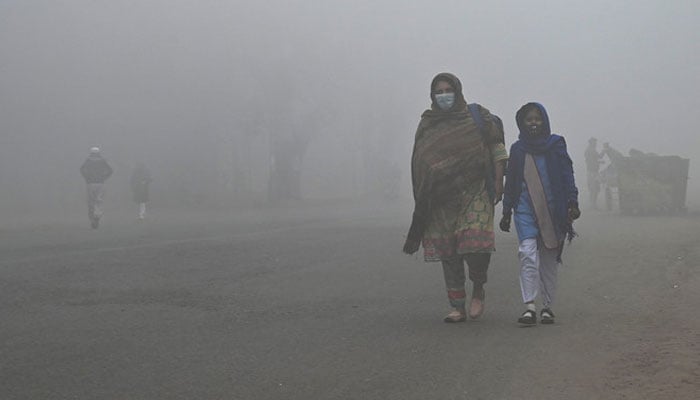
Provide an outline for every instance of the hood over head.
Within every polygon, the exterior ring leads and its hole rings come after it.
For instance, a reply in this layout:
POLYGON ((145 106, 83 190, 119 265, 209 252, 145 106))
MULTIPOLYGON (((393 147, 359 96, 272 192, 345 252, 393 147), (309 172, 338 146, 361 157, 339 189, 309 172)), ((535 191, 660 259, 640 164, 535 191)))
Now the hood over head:
POLYGON ((530 102, 521 107, 516 114, 516 122, 520 132, 519 139, 523 140, 534 139, 531 134, 524 121, 526 115, 532 108, 538 109, 542 117, 543 123, 542 129, 544 134, 537 136, 541 138, 548 138, 551 134, 551 130, 548 115, 544 106, 539 103, 534 102, 530 102))
POLYGON ((463 95, 462 85, 459 79, 451 73, 444 72, 436 75, 432 80, 430 89, 431 107, 433 111, 447 112, 458 111, 463 111, 466 107, 467 103, 463 95), (443 111, 437 104, 435 98, 434 89, 438 81, 444 81, 449 83, 453 87, 455 95, 455 105, 449 110, 443 111))

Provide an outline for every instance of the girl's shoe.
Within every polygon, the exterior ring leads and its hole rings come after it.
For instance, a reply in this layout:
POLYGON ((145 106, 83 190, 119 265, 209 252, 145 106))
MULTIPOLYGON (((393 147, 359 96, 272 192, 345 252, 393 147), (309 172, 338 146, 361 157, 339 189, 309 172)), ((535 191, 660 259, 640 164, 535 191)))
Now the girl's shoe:
POLYGON ((535 325, 537 322, 536 312, 532 310, 526 310, 521 316, 518 320, 518 323, 525 325, 535 325))
POLYGON ((465 322, 466 320, 466 314, 465 310, 461 310, 455 309, 446 316, 445 315, 444 322, 447 323, 454 323, 465 322))
POLYGON ((554 314, 551 309, 547 308, 545 308, 541 310, 541 315, 540 313, 541 319, 541 323, 544 324, 553 324, 554 322, 554 314))

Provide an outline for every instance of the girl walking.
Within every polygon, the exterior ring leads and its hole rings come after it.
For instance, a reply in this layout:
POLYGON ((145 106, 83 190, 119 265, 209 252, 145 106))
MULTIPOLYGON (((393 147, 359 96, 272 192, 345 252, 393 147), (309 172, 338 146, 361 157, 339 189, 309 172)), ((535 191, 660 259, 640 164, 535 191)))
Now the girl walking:
POLYGON ((552 133, 545 108, 540 103, 527 103, 516 113, 516 121, 520 131, 519 138, 511 147, 509 167, 504 190, 503 215, 499 225, 501 230, 509 232, 513 213, 519 241, 520 279, 522 296, 526 309, 517 321, 524 325, 533 325, 537 323, 535 300, 540 293, 543 305, 540 315, 542 324, 553 324, 555 316, 551 308, 555 299, 557 282, 557 272, 565 239, 571 240, 575 235, 572 222, 580 216, 578 205, 578 191, 575 184, 573 166, 563 137, 552 133))

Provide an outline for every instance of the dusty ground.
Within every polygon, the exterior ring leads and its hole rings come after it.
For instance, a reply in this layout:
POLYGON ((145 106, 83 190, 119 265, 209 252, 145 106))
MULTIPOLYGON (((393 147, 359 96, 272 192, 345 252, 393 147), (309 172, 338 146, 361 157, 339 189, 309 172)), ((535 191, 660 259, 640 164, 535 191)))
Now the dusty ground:
POLYGON ((91 231, 84 220, 4 225, 0 230, 0 399, 547 399, 696 399, 700 390, 700 218, 632 218, 585 213, 577 228, 581 236, 565 251, 555 325, 520 329, 515 322, 520 312, 515 236, 500 234, 487 289, 487 312, 481 320, 451 326, 440 322, 447 308, 440 267, 400 253, 409 213, 406 207, 365 211, 347 204, 296 205, 287 210, 262 208, 186 216, 156 210, 150 221, 140 224, 127 217, 107 214, 100 231, 91 231))

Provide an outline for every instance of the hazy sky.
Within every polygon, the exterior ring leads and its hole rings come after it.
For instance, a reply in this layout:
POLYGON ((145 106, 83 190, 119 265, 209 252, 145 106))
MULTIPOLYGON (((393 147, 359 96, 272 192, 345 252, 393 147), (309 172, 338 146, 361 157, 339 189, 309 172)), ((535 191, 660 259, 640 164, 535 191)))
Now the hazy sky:
MULTIPOLYGON (((402 1, 341 1, 73 0, 0 0, 0 182, 23 190, 35 183, 51 193, 78 187, 77 168, 92 144, 101 144, 110 160, 123 170, 131 167, 137 158, 165 159, 190 154, 207 158, 209 142, 195 140, 200 132, 230 132, 252 121, 275 119, 275 115, 303 115, 302 125, 317 117, 320 125, 329 127, 315 143, 352 142, 360 131, 382 136, 378 141, 394 143, 390 158, 400 160, 408 173, 411 145, 420 113, 429 105, 428 84, 436 73, 449 70, 462 79, 468 101, 481 103, 505 120, 509 144, 516 138, 514 111, 527 101, 539 101, 547 107, 554 130, 565 135, 574 159, 580 159, 588 137, 595 136, 625 152, 630 148, 691 157, 691 177, 697 175, 700 143, 695 131, 695 98, 700 88, 700 3, 695 1, 402 1)), ((699 191, 691 179, 691 192, 699 191)))

